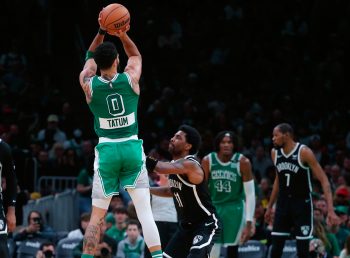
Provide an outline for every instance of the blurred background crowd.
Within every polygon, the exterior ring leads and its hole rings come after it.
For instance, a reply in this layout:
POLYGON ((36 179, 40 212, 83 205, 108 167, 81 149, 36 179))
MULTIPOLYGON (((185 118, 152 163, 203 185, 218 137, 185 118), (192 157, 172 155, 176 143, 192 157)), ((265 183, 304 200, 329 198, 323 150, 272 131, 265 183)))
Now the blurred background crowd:
MULTIPOLYGON (((269 156, 273 126, 281 122, 290 122, 293 126, 298 140, 313 150, 331 182, 337 211, 343 218, 342 228, 346 231, 345 237, 338 238, 338 248, 343 248, 346 236, 350 231, 348 223, 350 174, 350 105, 346 87, 349 83, 349 62, 346 53, 349 49, 350 25, 350 2, 345 0, 323 1, 310 0, 272 1, 225 0, 221 1, 180 1, 118 1, 127 7, 131 14, 131 29, 129 34, 138 46, 143 58, 143 70, 139 108, 139 137, 144 140, 144 151, 164 160, 170 159, 167 149, 169 138, 183 122, 195 126, 203 136, 203 144, 198 155, 200 159, 213 150, 212 140, 220 130, 232 130, 239 136, 241 152, 251 159, 257 186, 257 217, 262 219, 275 173, 269 156)), ((45 176, 64 176, 77 178, 77 191, 89 200, 94 150, 97 140, 93 130, 93 120, 78 82, 78 75, 83 65, 85 53, 98 28, 97 18, 100 10, 113 1, 68 1, 36 0, 29 1, 5 0, 0 3, 1 34, 4 40, 0 40, 0 136, 12 147, 19 184, 19 207, 31 199, 59 192, 51 185, 38 186, 39 178, 45 176)), ((320 215, 324 219, 326 210, 321 208, 324 203, 319 185, 314 184, 315 205, 320 205, 320 215)), ((257 219, 257 234, 268 230, 269 225, 257 219)), ((115 42, 121 52, 122 48, 114 37, 107 36, 106 40, 115 42)), ((18 210, 19 225, 26 220, 18 210)), ((122 65, 125 65, 125 54, 120 52, 122 65)), ((150 174, 150 179, 157 183, 158 177, 150 174)), ((127 209, 128 198, 124 194, 124 205, 127 209)), ((81 214, 86 211, 81 203, 81 214)), ((330 255, 339 256, 339 250, 330 255)))

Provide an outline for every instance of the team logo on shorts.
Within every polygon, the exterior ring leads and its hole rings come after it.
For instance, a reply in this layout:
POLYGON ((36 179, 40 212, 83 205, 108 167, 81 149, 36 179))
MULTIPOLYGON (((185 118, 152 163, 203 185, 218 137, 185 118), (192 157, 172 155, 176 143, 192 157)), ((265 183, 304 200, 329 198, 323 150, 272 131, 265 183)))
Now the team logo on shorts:
POLYGON ((1 218, 0 220, 0 230, 3 230, 4 228, 4 222, 1 218))
POLYGON ((310 230, 310 226, 306 225, 302 226, 301 227, 301 231, 303 235, 308 235, 310 230))
POLYGON ((196 235, 193 240, 193 244, 197 244, 199 242, 203 239, 203 236, 199 235, 196 235))

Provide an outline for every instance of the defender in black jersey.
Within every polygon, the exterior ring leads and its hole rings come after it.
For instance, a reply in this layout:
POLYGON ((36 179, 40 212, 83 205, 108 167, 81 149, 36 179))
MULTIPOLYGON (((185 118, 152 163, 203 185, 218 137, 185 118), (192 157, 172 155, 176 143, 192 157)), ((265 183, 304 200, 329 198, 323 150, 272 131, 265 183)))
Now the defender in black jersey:
POLYGON ((200 258, 209 257, 213 242, 217 235, 219 230, 219 222, 216 215, 215 207, 213 206, 205 180, 204 172, 199 163, 193 155, 197 153, 201 140, 201 138, 197 130, 187 125, 182 125, 169 143, 169 151, 172 155, 173 160, 171 163, 158 161, 148 157, 146 163, 149 171, 155 171, 162 174, 169 174, 169 183, 170 187, 152 187, 150 193, 161 196, 173 196, 179 219, 179 228, 168 244, 163 254, 164 257, 183 258, 188 257, 195 258, 200 258))
POLYGON ((317 160, 311 149, 293 140, 293 129, 288 123, 283 123, 278 125, 274 128, 272 140, 275 147, 271 151, 271 157, 276 168, 276 175, 269 203, 265 215, 266 221, 270 220, 272 208, 277 198, 272 234, 272 241, 271 258, 281 257, 285 241, 293 228, 297 243, 297 253, 299 258, 309 257, 309 241, 312 237, 313 231, 313 211, 311 193, 312 189, 311 182, 311 172, 320 181, 328 206, 327 223, 334 226, 340 222, 334 211, 332 197, 329 181, 317 160))
POLYGON ((0 140, 0 178, 5 178, 5 184, 0 186, 0 257, 3 258, 10 258, 10 257, 7 245, 7 233, 11 232, 15 229, 16 225, 15 209, 17 186, 17 181, 16 176, 14 170, 14 164, 11 152, 10 146, 1 139, 0 140), (8 210, 5 217, 5 208, 8 210), (3 198, 4 191, 6 194, 5 198, 3 198))

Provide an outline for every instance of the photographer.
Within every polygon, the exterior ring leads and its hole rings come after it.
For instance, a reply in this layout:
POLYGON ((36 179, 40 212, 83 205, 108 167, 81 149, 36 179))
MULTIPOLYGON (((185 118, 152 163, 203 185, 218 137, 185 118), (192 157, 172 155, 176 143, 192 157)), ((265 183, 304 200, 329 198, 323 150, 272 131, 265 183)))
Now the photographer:
POLYGON ((27 218, 28 226, 22 229, 16 234, 14 236, 14 241, 23 241, 28 239, 37 238, 41 238, 46 239, 53 242, 56 234, 52 228, 44 224, 41 213, 37 211, 32 210, 29 214, 27 218))
POLYGON ((55 248, 54 244, 50 242, 45 242, 47 243, 43 243, 40 247, 40 251, 39 249, 36 255, 36 258, 54 258, 55 256, 55 248))

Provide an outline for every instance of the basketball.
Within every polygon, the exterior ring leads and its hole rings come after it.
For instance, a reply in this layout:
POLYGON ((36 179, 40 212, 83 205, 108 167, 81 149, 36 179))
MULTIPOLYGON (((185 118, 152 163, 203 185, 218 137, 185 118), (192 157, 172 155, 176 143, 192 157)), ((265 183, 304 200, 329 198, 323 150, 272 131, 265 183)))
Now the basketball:
POLYGON ((129 25, 130 21, 130 15, 128 9, 122 5, 117 3, 114 3, 107 6, 101 11, 100 16, 101 20, 100 21, 101 26, 105 28, 109 34, 113 34, 115 32, 119 30, 125 30, 126 26, 129 25))

